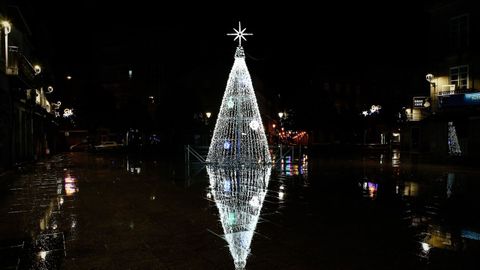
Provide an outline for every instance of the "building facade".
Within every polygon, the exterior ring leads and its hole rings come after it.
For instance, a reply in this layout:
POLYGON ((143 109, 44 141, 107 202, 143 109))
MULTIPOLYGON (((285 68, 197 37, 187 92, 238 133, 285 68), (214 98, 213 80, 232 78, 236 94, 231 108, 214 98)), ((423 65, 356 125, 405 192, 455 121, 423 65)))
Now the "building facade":
POLYGON ((28 161, 36 160, 54 151, 56 146, 56 127, 55 112, 56 106, 48 101, 48 93, 54 89, 46 83, 40 65, 36 64, 33 45, 30 40, 31 33, 25 19, 17 20, 13 18, 24 18, 20 8, 16 6, 12 8, 1 5, 0 10, 1 27, 0 32, 0 47, 1 51, 0 64, 0 171, 7 169, 13 165, 28 161))
POLYGON ((413 98, 411 108, 406 109, 409 122, 405 127, 402 133, 403 145, 405 149, 427 152, 444 157, 452 156, 477 157, 480 146, 478 140, 480 133, 480 61, 478 32, 480 25, 478 18, 480 12, 468 1, 445 1, 432 5, 429 10, 430 19, 429 40, 429 70, 424 71, 429 90, 428 95, 419 95, 413 98), (459 151, 453 151, 452 148, 459 148, 459 151))

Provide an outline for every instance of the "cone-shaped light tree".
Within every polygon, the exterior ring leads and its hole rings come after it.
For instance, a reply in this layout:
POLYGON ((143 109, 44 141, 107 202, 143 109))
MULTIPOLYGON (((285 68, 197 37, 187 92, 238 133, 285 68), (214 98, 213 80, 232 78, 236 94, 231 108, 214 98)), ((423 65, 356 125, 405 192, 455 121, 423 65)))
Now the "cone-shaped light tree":
POLYGON ((453 156, 461 156, 462 154, 460 146, 457 135, 456 129, 453 123, 454 122, 448 122, 448 140, 449 154, 453 156))
POLYGON ((268 144, 257 103, 251 79, 245 60, 245 54, 241 44, 241 39, 246 40, 244 35, 252 35, 249 33, 244 33, 246 29, 242 29, 239 22, 239 30, 234 29, 236 33, 227 35, 234 35, 236 40, 238 39, 239 45, 236 49, 234 63, 230 73, 220 109, 216 123, 207 158, 208 164, 218 164, 222 165, 235 164, 266 164, 271 162, 268 144))

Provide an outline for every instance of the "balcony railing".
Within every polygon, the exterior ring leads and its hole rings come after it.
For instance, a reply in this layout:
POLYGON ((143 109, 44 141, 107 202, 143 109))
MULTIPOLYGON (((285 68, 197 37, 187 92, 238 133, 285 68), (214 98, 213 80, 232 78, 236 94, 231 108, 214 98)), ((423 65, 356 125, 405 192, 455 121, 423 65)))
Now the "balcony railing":
POLYGON ((456 85, 452 84, 447 84, 449 85, 440 85, 440 91, 438 92, 438 96, 440 96, 456 94, 458 90, 456 90, 456 85))

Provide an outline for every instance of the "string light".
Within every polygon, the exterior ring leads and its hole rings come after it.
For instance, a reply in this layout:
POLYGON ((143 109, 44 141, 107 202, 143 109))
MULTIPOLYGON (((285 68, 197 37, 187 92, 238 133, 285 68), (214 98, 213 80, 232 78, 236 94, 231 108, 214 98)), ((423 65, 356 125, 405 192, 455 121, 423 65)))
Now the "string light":
POLYGON ((63 117, 66 118, 67 118, 73 115, 73 109, 65 108, 64 110, 63 117))
POLYGON ((242 47, 238 46, 235 53, 235 60, 231 70, 215 127, 207 158, 207 163, 222 164, 227 164, 240 163, 244 164, 253 163, 270 163, 271 159, 268 148, 268 144, 257 103, 250 75, 246 64, 244 51, 242 47), (230 147, 225 147, 226 140, 230 143, 230 147))
POLYGON ((449 155, 455 156, 459 156, 462 154, 461 149, 459 144, 457 135, 455 127, 453 124, 453 122, 448 122, 448 139, 449 155))
POLYGON ((220 218, 224 233, 224 239, 227 241, 236 269, 244 269, 245 267, 247 258, 250 253, 251 242, 256 228, 266 194, 271 172, 271 166, 257 164, 248 166, 229 166, 207 165, 207 171, 210 181, 210 188, 213 199, 218 209, 220 218))

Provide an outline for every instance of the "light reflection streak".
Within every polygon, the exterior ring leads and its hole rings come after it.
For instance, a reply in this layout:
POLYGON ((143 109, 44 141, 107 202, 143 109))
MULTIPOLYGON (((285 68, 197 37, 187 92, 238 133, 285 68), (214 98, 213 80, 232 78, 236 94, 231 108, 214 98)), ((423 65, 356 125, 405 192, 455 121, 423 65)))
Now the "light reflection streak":
POLYGON ((224 233, 224 239, 227 241, 236 269, 244 269, 248 255, 250 254, 250 247, 253 236, 259 217, 266 193, 270 177, 271 170, 270 166, 253 165, 249 166, 215 166, 209 165, 207 171, 209 176, 211 193, 219 212, 220 220, 224 233))

